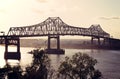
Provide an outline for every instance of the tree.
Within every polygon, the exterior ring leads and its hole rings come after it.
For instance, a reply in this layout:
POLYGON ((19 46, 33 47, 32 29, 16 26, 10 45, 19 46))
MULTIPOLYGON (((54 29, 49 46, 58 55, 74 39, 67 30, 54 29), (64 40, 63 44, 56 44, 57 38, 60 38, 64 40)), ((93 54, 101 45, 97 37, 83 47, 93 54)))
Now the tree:
POLYGON ((23 71, 20 65, 18 65, 12 66, 7 63, 4 67, 5 68, 3 68, 5 72, 4 71, 4 75, 6 72, 6 76, 9 78, 7 79, 23 79, 22 71, 23 73, 23 71))
POLYGON ((29 53, 33 53, 33 61, 30 67, 29 65, 26 69, 26 72, 24 76, 25 78, 26 79, 47 79, 49 73, 50 67, 50 60, 48 56, 46 55, 44 50, 42 50, 36 49, 38 50, 34 50, 29 53))
POLYGON ((44 50, 35 49, 37 50, 35 50, 34 50, 28 53, 34 54, 33 55, 33 60, 30 66, 27 66, 25 71, 23 71, 20 65, 12 66, 8 64, 6 64, 4 68, 0 68, 0 79, 4 79, 7 74, 8 79, 52 79, 52 78, 54 75, 54 68, 53 70, 50 64, 50 60, 48 56, 46 55, 44 50))
POLYGON ((20 66, 16 66, 12 67, 10 72, 8 74, 8 79, 23 79, 23 77, 22 72, 23 72, 20 66))
POLYGON ((6 74, 6 72, 10 71, 9 70, 8 68, 0 68, 0 79, 4 79, 6 74))
POLYGON ((88 55, 83 53, 84 54, 80 53, 76 53, 76 54, 71 57, 73 58, 65 57, 65 61, 62 62, 58 70, 60 76, 61 76, 65 79, 99 79, 102 75, 100 71, 95 69, 95 67, 93 67, 97 64, 97 60, 95 59, 94 59, 88 55))

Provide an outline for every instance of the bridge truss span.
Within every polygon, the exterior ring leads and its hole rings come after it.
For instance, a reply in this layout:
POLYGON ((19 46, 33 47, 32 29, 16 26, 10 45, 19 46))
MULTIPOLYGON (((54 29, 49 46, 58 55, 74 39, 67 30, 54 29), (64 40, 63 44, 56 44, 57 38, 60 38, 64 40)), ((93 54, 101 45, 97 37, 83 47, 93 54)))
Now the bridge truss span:
POLYGON ((58 17, 50 17, 48 18, 44 21, 38 24, 29 26, 19 27, 12 27, 9 29, 8 36, 12 36, 25 37, 37 36, 41 36, 56 35, 75 35, 90 36, 99 37, 103 38, 108 37, 109 39, 110 35, 104 31, 103 30, 100 26, 101 25, 92 25, 88 28, 84 28, 71 26, 65 23, 58 17))
MULTIPOLYGON (((44 36, 48 36, 48 40, 47 45, 48 46, 46 50, 49 54, 51 51, 51 53, 55 52, 53 53, 63 54, 64 52, 65 51, 60 48, 60 35, 74 35, 83 36, 87 36, 91 37, 91 44, 93 44, 95 38, 95 40, 97 39, 98 41, 98 45, 101 45, 100 40, 100 38, 103 38, 103 42, 108 41, 111 45, 110 35, 111 34, 109 34, 102 29, 100 25, 92 25, 88 28, 78 27, 72 26, 65 23, 58 17, 50 17, 48 18, 44 21, 38 24, 28 26, 18 27, 11 27, 9 30, 7 35, 3 34, 4 35, 0 36, 0 44, 5 44, 5 52, 4 56, 5 60, 12 59, 16 59, 20 60, 21 59, 20 48, 20 37, 27 37, 44 36), (51 39, 54 38, 55 38, 57 42, 57 48, 53 49, 51 47, 51 42, 52 44, 51 39), (10 46, 13 45, 17 47, 17 50, 14 52, 9 51, 8 48, 10 46)), ((3 33, 5 32, 0 32, 3 33)))

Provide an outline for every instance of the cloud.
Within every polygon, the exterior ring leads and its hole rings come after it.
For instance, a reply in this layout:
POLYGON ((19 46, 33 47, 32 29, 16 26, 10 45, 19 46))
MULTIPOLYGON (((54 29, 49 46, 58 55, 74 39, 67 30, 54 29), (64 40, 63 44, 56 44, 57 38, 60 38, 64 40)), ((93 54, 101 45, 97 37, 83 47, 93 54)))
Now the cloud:
POLYGON ((43 11, 36 9, 32 8, 32 11, 39 14, 44 14, 44 11, 43 11))
POLYGON ((119 16, 115 16, 113 17, 101 17, 98 19, 107 20, 119 20, 120 18, 119 16))
POLYGON ((2 9, 0 9, 0 13, 5 13, 6 11, 2 9))
POLYGON ((48 1, 46 0, 35 0, 38 2, 42 3, 46 3, 48 1))
POLYGON ((120 19, 120 17, 112 17, 112 19, 120 19))

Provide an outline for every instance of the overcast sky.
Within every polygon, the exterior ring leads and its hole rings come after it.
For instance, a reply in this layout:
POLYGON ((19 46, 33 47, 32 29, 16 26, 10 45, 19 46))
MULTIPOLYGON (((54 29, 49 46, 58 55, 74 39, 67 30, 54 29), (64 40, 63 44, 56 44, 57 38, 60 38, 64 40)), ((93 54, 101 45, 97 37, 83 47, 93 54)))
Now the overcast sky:
POLYGON ((7 34, 8 29, 11 27, 16 27, 29 25, 33 25, 39 23, 43 21, 49 17, 59 17, 66 23, 70 25, 81 27, 90 27, 90 25, 95 24, 100 24, 103 29, 107 32, 111 34, 111 36, 115 37, 120 39, 120 0, 0 0, 0 31, 5 31, 7 34))

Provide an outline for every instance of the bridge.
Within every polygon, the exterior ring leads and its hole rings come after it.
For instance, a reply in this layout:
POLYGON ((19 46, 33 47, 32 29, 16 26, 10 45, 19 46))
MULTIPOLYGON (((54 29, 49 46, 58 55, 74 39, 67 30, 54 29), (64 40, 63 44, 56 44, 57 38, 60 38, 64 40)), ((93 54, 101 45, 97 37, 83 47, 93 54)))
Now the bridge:
POLYGON ((110 34, 106 32, 102 29, 100 25, 92 25, 88 28, 78 27, 72 26, 65 23, 58 17, 50 17, 48 18, 44 21, 38 24, 28 26, 16 27, 10 27, 9 31, 8 31, 7 35, 1 35, 0 38, 0 44, 5 44, 5 54, 4 56, 5 60, 10 59, 16 59, 20 60, 21 57, 20 52, 20 38, 25 37, 35 37, 48 36, 48 45, 46 50, 49 52, 56 52, 60 53, 64 51, 60 48, 60 36, 68 35, 72 35, 85 36, 91 37, 91 43, 93 43, 94 39, 97 39, 98 40, 98 44, 100 44, 100 38, 101 38, 105 39, 103 40, 110 39, 110 34), (57 40, 57 48, 53 50, 51 47, 51 39, 54 38, 57 40), (13 45, 17 46, 17 51, 15 52, 10 52, 8 51, 8 47, 9 45, 13 45))

